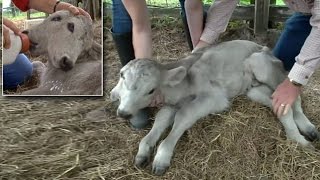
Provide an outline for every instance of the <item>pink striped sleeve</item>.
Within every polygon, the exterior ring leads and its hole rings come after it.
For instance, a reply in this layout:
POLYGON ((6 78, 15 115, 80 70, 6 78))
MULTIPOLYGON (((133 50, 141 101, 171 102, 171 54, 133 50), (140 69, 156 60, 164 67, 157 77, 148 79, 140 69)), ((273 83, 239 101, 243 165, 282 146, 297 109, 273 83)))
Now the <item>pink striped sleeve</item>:
POLYGON ((301 50, 299 55, 296 58, 296 62, 290 72, 288 76, 290 78, 304 85, 306 84, 313 73, 320 65, 320 0, 315 0, 313 8, 311 10, 312 15, 310 21, 312 28, 311 32, 307 38, 301 50))
POLYGON ((213 4, 211 6, 208 11, 208 14, 206 22, 205 27, 200 38, 200 40, 204 41, 210 44, 212 44, 216 41, 220 34, 226 30, 229 21, 231 17, 233 12, 237 5, 239 1, 240 0, 215 0, 213 4))

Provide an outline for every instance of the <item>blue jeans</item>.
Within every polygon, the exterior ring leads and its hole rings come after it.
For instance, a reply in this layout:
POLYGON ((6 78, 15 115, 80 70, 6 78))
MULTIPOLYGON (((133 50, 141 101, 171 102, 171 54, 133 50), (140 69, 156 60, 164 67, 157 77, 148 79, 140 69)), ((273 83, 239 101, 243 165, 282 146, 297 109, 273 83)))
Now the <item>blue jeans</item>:
MULTIPOLYGON (((122 0, 112 0, 112 32, 118 34, 132 32, 132 21, 130 16, 127 11, 122 2, 122 0)), ((183 16, 185 14, 185 10, 184 5, 185 0, 179 0, 181 7, 182 12, 183 16)))
POLYGON ((19 54, 16 59, 14 63, 6 65, 3 66, 3 82, 4 90, 12 89, 17 88, 17 86, 22 84, 30 77, 31 77, 33 69, 32 63, 29 60, 24 54, 19 54))
POLYGON ((306 39, 309 35, 311 31, 312 27, 310 24, 310 19, 311 15, 304 15, 300 13, 295 13, 285 22, 285 27, 275 46, 273 50, 273 54, 284 63, 284 68, 288 71, 290 71, 295 62, 295 57, 299 54, 302 47, 306 39))
POLYGON ((132 32, 132 21, 130 16, 127 11, 122 2, 122 0, 112 0, 112 32, 116 34, 120 34, 132 32))

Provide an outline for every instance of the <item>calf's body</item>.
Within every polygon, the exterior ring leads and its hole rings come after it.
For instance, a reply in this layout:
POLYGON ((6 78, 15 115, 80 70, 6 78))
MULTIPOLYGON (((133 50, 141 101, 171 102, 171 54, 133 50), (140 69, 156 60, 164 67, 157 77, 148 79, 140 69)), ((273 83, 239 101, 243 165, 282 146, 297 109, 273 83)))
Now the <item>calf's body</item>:
MULTIPOLYGON (((138 152, 135 158, 135 164, 140 167, 145 165, 149 161, 153 149, 165 129, 172 125, 172 129, 168 135, 159 146, 152 165, 154 174, 160 175, 164 173, 169 166, 175 146, 182 134, 201 118, 209 114, 214 114, 225 110, 229 107, 230 101, 233 97, 244 94, 254 101, 259 102, 269 107, 273 106, 270 97, 277 85, 283 81, 287 74, 283 69, 282 64, 279 60, 272 56, 268 49, 250 41, 239 40, 235 40, 200 50, 183 59, 176 63, 162 64, 146 59, 134 60, 121 69, 121 76, 119 81, 115 88, 111 91, 111 96, 112 100, 120 99, 120 104, 118 108, 118 115, 123 116, 134 115, 140 109, 147 106, 151 101, 154 92, 159 91, 165 96, 165 104, 156 115, 154 124, 150 132, 144 137, 140 143, 138 152)), ((288 113, 280 118, 286 132, 287 137, 295 141, 304 146, 311 146, 309 141, 304 136, 312 140, 319 138, 318 132, 315 127, 302 112, 300 96, 288 113)))

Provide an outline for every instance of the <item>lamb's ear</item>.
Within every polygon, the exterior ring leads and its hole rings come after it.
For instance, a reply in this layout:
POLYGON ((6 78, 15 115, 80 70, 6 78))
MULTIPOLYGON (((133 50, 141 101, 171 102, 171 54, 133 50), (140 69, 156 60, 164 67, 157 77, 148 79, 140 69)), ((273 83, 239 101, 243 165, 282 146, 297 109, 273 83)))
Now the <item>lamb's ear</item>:
POLYGON ((167 71, 165 75, 163 80, 165 85, 174 86, 178 84, 184 79, 187 74, 187 71, 185 67, 181 66, 178 67, 167 71))

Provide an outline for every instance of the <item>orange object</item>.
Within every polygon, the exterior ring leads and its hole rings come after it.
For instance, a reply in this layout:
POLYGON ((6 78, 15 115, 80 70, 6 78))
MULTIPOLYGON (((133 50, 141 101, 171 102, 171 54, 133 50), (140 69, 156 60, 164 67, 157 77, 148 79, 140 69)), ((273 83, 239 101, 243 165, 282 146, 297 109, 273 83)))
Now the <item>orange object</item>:
POLYGON ((30 42, 29 37, 25 34, 20 32, 18 35, 20 36, 22 45, 21 49, 21 53, 24 53, 28 51, 30 47, 30 42))

